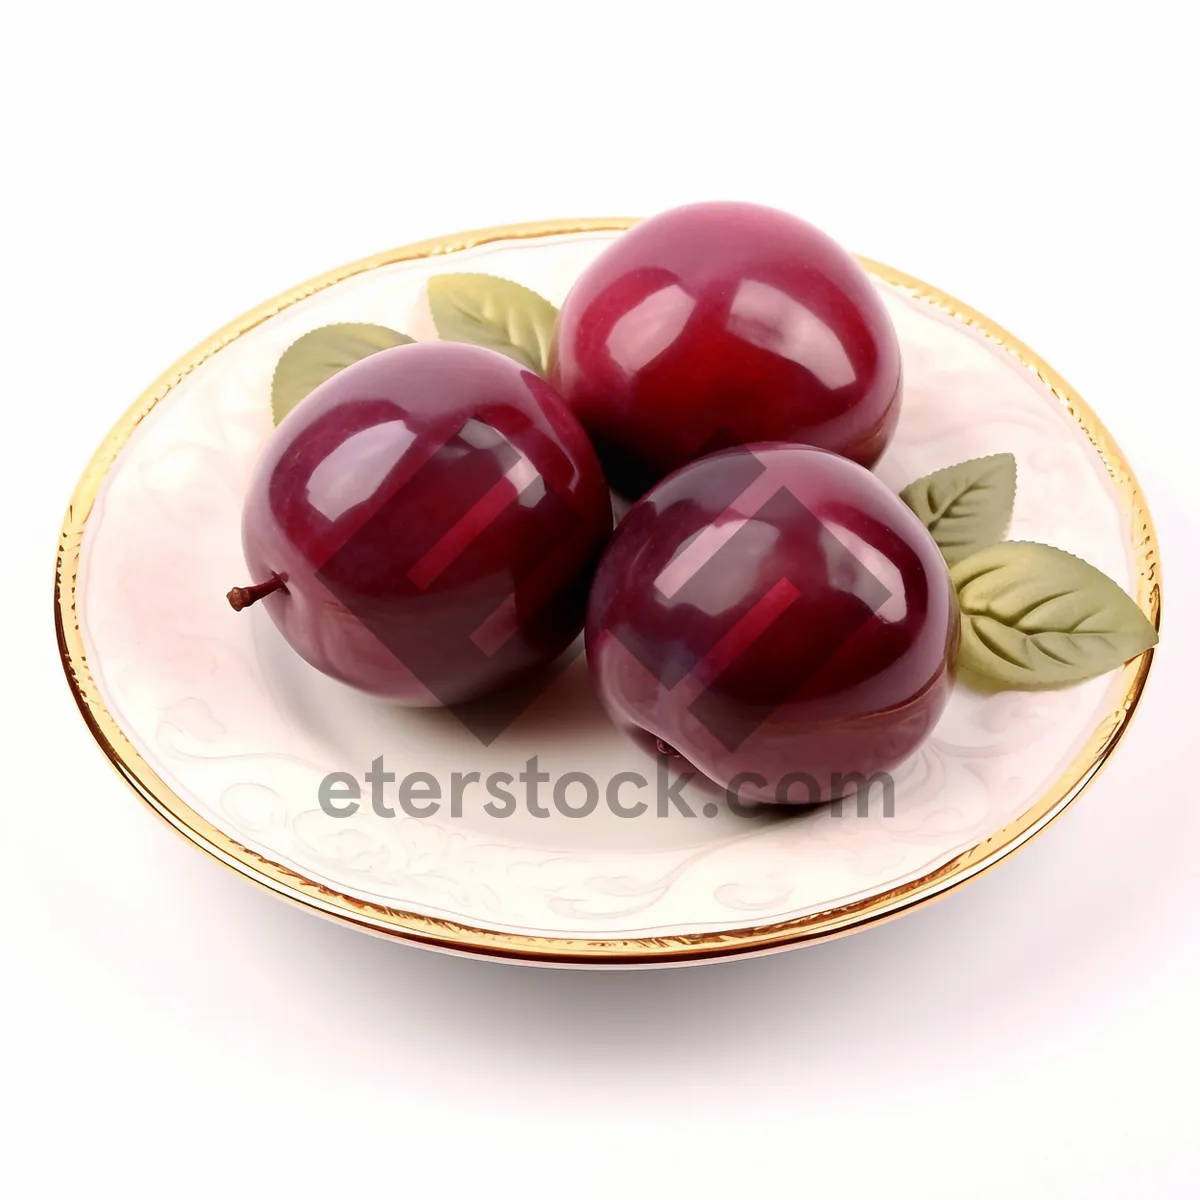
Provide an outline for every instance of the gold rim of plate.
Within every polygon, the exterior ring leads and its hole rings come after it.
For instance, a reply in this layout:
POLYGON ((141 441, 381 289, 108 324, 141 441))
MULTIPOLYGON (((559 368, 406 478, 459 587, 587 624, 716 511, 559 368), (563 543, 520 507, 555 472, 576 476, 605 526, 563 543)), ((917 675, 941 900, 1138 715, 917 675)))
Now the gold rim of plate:
MULTIPOLYGON (((55 617, 60 654, 74 697, 93 736, 130 787, 177 831, 225 865, 276 894, 330 918, 385 937, 446 950, 528 962, 603 965, 665 964, 736 956, 833 938, 892 918, 936 898, 986 870, 1046 827, 1096 776, 1126 730, 1145 687, 1154 653, 1151 649, 1124 666, 1110 693, 1112 704, 1074 760, 1049 789, 1018 818, 930 873, 878 894, 788 920, 728 930, 598 939, 534 935, 491 930, 363 901, 319 884, 242 846, 198 814, 163 782, 126 736, 108 710, 88 666, 78 618, 78 579, 83 536, 100 484, 141 421, 194 369, 251 329, 289 307, 352 276, 398 262, 443 255, 493 242, 629 228, 636 217, 558 220, 488 228, 407 245, 347 264, 290 290, 243 315, 191 350, 153 383, 120 418, 91 459, 70 500, 59 541, 55 586, 55 617)), ((936 288, 885 265, 859 257, 868 273, 949 315, 978 332, 1034 373, 1083 430, 1101 459, 1129 515, 1139 606, 1158 629, 1161 611, 1160 549, 1145 498, 1122 452, 1095 413, 1061 377, 1030 348, 978 312, 936 288)))

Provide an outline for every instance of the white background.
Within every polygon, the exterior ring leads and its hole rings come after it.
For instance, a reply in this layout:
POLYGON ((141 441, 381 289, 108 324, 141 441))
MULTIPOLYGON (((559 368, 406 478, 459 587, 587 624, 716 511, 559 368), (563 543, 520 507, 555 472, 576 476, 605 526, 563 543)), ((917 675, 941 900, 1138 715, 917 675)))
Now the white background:
POLYGON ((0 789, 0 1193, 10 1196, 332 1195, 1063 1197, 1194 1196, 1200 1191, 1200 801, 1194 779, 1197 574, 1197 242, 1195 41, 1182 4, 1058 5, 624 4, 200 3, 23 5, 3 17, 0 332, 2 419, 4 788, 0 789), (1158 520, 1167 564, 1164 644, 1135 726, 1102 780, 1033 846, 945 901, 876 931, 774 958, 685 970, 601 975, 477 963, 386 944, 318 920, 254 889, 186 845, 133 799, 88 737, 63 683, 52 632, 51 577, 58 520, 85 461, 119 413, 170 362, 226 320, 304 278, 383 247, 468 227, 550 216, 640 214, 703 198, 745 198, 791 208, 855 249, 928 279, 986 312, 1044 353, 1102 414, 1138 469, 1158 520))

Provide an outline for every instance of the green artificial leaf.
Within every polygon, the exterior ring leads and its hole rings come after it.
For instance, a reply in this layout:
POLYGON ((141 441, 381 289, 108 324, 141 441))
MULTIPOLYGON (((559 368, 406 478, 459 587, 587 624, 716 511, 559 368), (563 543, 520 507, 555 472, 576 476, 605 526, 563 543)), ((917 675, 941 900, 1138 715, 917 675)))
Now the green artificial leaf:
POLYGON ((1082 560, 1057 548, 1030 542, 1002 542, 974 554, 954 566, 951 573, 963 616, 959 666, 1012 688, 1035 689, 1077 683, 1115 669, 1156 644, 1159 637, 1153 625, 1118 584, 1082 560))
POLYGON ((968 461, 937 471, 910 484, 899 495, 926 525, 951 567, 978 550, 1002 540, 1011 518, 1016 488, 1016 460, 1010 453, 1001 453, 968 461))
POLYGON ((443 340, 470 343, 498 351, 540 374, 545 374, 552 331, 557 314, 556 308, 538 294, 511 281, 485 274, 459 273, 434 276, 428 283, 429 304, 437 331, 443 340))
POLYGON ((372 324, 342 323, 318 328, 302 336, 283 353, 276 367, 272 382, 272 411, 276 425, 313 390, 346 367, 381 350, 412 343, 413 339, 386 327, 372 324))

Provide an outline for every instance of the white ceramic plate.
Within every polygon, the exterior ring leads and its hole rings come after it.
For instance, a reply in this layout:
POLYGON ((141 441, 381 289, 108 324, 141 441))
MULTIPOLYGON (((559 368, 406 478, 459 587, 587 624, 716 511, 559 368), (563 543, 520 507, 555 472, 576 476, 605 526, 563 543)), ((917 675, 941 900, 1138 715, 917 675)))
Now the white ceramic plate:
MULTIPOLYGON (((55 603, 64 662, 92 732, 135 789, 178 829, 230 866, 292 899, 370 930, 437 947, 535 962, 653 965, 756 952, 847 932, 930 899, 988 866, 1037 831, 1078 793, 1116 744, 1140 695, 1152 654, 1087 685, 1054 692, 981 695, 959 687, 932 739, 897 772, 894 814, 877 805, 753 819, 737 818, 692 784, 682 791, 697 814, 618 819, 602 805, 585 819, 535 818, 521 806, 504 820, 483 811, 484 794, 468 792, 460 814, 382 819, 365 804, 352 818, 332 818, 317 805, 318 781, 333 771, 362 776, 378 756, 394 773, 430 772, 448 796, 451 772, 520 772, 533 754, 552 781, 578 770, 604 784, 622 770, 655 778, 657 762, 607 723, 580 657, 487 749, 446 712, 402 710, 355 692, 317 673, 291 652, 262 610, 233 615, 223 593, 246 575, 240 546, 240 504, 253 464, 272 430, 268 388, 280 352, 307 329, 337 321, 378 322, 423 338, 434 336, 423 287, 433 272, 486 271, 522 282, 559 304, 581 269, 630 223, 613 219, 487 230, 397 250, 340 269, 264 305, 203 343, 153 386, 109 435, 80 484, 65 522, 55 603)), ((1159 603, 1157 548, 1145 503, 1119 451, 1094 415, 1036 355, 985 319, 938 291, 878 264, 867 263, 899 332, 906 392, 898 435, 876 471, 894 489, 941 466, 1004 449, 1016 454, 1020 476, 1011 536, 1048 542, 1079 555, 1123 584, 1157 623, 1159 603)))

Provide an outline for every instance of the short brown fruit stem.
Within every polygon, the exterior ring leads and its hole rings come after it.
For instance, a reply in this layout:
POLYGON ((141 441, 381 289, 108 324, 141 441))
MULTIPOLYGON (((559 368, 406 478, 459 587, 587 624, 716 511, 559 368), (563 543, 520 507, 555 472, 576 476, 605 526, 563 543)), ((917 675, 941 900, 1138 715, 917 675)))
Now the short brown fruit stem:
POLYGON ((261 583, 243 587, 234 587, 227 594, 227 598, 230 605, 235 611, 241 611, 267 596, 279 590, 286 590, 283 578, 277 574, 273 574, 269 579, 261 583))

